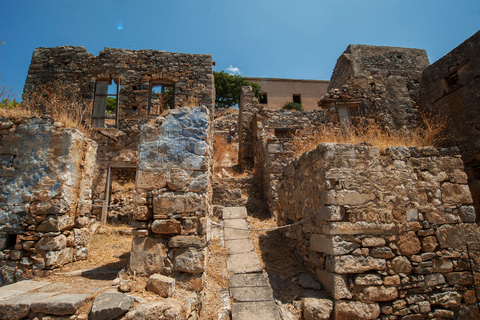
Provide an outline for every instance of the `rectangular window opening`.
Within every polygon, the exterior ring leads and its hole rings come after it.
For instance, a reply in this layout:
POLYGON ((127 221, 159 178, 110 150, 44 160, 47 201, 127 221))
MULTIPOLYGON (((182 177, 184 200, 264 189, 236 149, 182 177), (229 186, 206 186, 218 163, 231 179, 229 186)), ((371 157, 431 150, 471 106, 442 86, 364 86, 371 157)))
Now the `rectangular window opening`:
POLYGON ((293 102, 301 104, 301 95, 299 94, 293 94, 293 102))
POLYGON ((268 104, 268 97, 266 92, 262 92, 262 96, 259 102, 261 104, 268 104))
POLYGON ((118 113, 119 97, 120 85, 119 81, 111 80, 96 80, 95 91, 92 119, 92 127, 100 128, 105 127, 116 127, 118 120, 118 113))
POLYGON ((174 102, 175 90, 174 83, 151 83, 150 88, 148 106, 148 115, 162 115, 166 111, 174 108, 174 102))

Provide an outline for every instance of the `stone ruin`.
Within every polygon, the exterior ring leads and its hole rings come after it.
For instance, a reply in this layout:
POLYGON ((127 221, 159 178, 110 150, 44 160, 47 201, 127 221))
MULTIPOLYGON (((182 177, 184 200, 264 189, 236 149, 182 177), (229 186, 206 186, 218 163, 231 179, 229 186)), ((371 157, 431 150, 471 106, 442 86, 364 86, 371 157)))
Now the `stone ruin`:
POLYGON ((248 86, 243 88, 238 114, 226 116, 214 122, 212 61, 210 56, 171 53, 149 50, 120 50, 107 48, 95 57, 79 47, 39 48, 34 52, 24 91, 25 100, 50 88, 62 88, 87 102, 84 121, 92 126, 92 137, 88 139, 48 117, 1 122, 3 180, 0 230, 5 234, 2 255, 2 280, 6 283, 28 277, 32 271, 53 268, 85 256, 88 233, 109 219, 107 207, 111 202, 113 177, 123 176, 122 181, 131 181, 135 169, 135 189, 129 197, 133 234, 130 268, 139 273, 160 273, 173 276, 185 288, 198 291, 202 288, 205 272, 210 216, 224 206, 242 205, 251 211, 267 209, 281 226, 296 224, 285 231, 285 238, 299 259, 322 284, 334 303, 330 316, 335 319, 374 319, 479 318, 470 254, 478 255, 479 237, 474 206, 479 202, 476 192, 477 147, 471 142, 476 133, 475 101, 464 98, 478 92, 476 55, 478 33, 430 67, 425 50, 351 45, 338 60, 327 93, 319 102, 320 110, 307 112, 263 110, 248 86), (444 148, 394 146, 383 151, 369 145, 323 144, 297 158, 293 151, 293 134, 306 127, 313 128, 332 123, 347 125, 357 116, 373 116, 392 130, 417 127, 420 112, 426 110, 454 116, 449 129, 454 138, 446 141, 444 148), (235 178, 212 181, 212 143, 214 133, 238 144, 240 169, 253 169, 253 178, 235 178), (106 112, 108 97, 114 98, 117 107, 113 115, 106 112), (243 194, 257 194, 256 200, 243 194))

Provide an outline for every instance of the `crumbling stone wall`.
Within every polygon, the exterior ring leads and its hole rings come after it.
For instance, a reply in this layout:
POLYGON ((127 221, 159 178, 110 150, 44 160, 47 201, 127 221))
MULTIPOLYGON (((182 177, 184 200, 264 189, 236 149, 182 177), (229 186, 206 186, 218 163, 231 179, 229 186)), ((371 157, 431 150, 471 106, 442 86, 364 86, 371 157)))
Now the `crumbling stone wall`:
POLYGON ((130 260, 130 268, 138 273, 160 273, 173 276, 188 289, 197 290, 202 287, 207 255, 207 220, 211 215, 211 166, 212 148, 211 143, 212 127, 208 108, 203 107, 173 109, 164 117, 160 117, 142 127, 139 148, 139 161, 136 188, 136 200, 137 208, 134 215, 133 230, 134 236, 130 260))
POLYGON ((360 45, 349 45, 345 52, 339 57, 330 81, 327 94, 320 99, 319 105, 324 111, 329 120, 333 122, 343 121, 348 123, 348 119, 356 116, 363 115, 376 118, 392 129, 407 128, 414 128, 418 121, 418 108, 417 103, 422 71, 430 64, 425 50, 406 48, 360 45))
POLYGON ((278 199, 277 186, 281 180, 284 169, 296 156, 293 150, 293 136, 300 131, 304 130, 309 131, 314 131, 314 128, 326 124, 326 119, 321 111, 308 111, 304 112, 283 110, 258 110, 252 119, 254 142, 255 173, 258 180, 263 189, 263 195, 266 201, 271 214, 277 216, 276 204, 278 199))
POLYGON ((480 50, 480 32, 478 32, 449 53, 428 67, 423 71, 421 85, 420 96, 418 104, 423 111, 448 117, 448 139, 442 142, 445 146, 458 146, 462 155, 469 180, 469 183, 477 213, 480 212, 480 146, 478 142, 480 138, 480 115, 478 105, 480 98, 480 58, 478 54, 480 50))
MULTIPOLYGON (((111 177, 107 174, 111 168, 129 168, 137 164, 140 128, 151 119, 155 119, 158 115, 148 113, 148 107, 151 85, 165 82, 174 86, 173 108, 191 106, 203 106, 209 109, 212 117, 214 104, 214 89, 211 55, 175 53, 153 50, 133 50, 106 48, 97 56, 88 53, 84 47, 63 46, 51 48, 37 48, 33 54, 24 89, 24 100, 28 99, 38 94, 57 92, 79 99, 86 105, 84 122, 90 126, 92 116, 96 81, 105 80, 114 82, 120 85, 118 97, 118 119, 116 127, 111 120, 103 128, 92 128, 91 138, 98 143, 98 153, 94 184, 92 192, 97 206, 112 204, 109 198, 108 182, 111 177)), ((100 206, 92 211, 99 216, 106 213, 100 206)))
POLYGON ((18 120, 0 119, 0 157, 1 161, 0 188, 0 260, 1 284, 6 284, 32 276, 32 271, 56 268, 73 261, 85 259, 88 253, 86 246, 92 222, 89 216, 92 192, 92 182, 97 144, 83 135, 80 131, 70 128, 65 128, 63 124, 48 117, 37 118, 31 117, 24 117, 18 120))
POLYGON ((318 278, 335 302, 334 319, 396 319, 401 316, 407 316, 411 319, 442 318, 477 319, 478 315, 468 250, 478 248, 480 237, 475 221, 475 213, 458 149, 450 149, 391 147, 381 154, 378 148, 359 145, 325 143, 295 160, 286 168, 283 180, 278 188, 278 217, 280 226, 303 221, 284 232, 287 240, 307 266, 318 278))

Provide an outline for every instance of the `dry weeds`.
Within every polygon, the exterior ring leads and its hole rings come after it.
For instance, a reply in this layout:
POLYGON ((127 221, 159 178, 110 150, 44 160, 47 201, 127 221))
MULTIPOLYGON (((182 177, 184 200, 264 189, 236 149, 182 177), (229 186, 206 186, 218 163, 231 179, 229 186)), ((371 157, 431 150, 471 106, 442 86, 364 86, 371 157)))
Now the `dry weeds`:
POLYGON ((447 118, 436 116, 422 114, 422 124, 414 130, 390 130, 379 122, 373 119, 361 118, 356 119, 355 125, 343 127, 338 124, 328 124, 324 126, 315 128, 313 132, 309 129, 300 131, 294 138, 293 150, 297 156, 314 149, 321 143, 325 142, 340 143, 349 143, 356 144, 363 142, 379 147, 382 153, 387 148, 392 146, 403 145, 408 147, 413 146, 421 147, 428 146, 438 146, 439 143, 444 140, 444 132, 447 127, 447 118))

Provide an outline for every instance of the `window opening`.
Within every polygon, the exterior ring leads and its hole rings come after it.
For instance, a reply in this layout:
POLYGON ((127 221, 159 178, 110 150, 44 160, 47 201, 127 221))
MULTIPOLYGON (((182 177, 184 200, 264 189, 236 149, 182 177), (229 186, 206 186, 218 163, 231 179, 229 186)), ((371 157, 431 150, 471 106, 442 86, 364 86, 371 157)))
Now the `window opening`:
POLYGON ((301 95, 299 94, 293 94, 293 102, 301 104, 301 95))
POLYGON ((148 115, 161 115, 165 111, 174 108, 174 97, 175 89, 173 83, 152 83, 150 86, 149 100, 148 107, 148 115))
POLYGON ((263 91, 262 96, 259 102, 261 104, 268 104, 268 97, 266 92, 264 92, 263 91))
POLYGON ((117 82, 110 80, 96 80, 95 93, 92 120, 92 126, 99 128, 108 126, 111 127, 116 127, 118 120, 118 114, 120 82, 119 79, 117 82))

